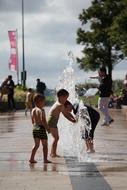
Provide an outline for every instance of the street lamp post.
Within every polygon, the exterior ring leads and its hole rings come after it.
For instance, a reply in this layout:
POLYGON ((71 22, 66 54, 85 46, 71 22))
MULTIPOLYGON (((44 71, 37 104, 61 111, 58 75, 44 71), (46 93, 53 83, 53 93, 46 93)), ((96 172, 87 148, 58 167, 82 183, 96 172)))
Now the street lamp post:
POLYGON ((21 72, 22 83, 23 87, 26 87, 26 78, 25 63, 25 57, 24 42, 24 0, 22 0, 22 74, 21 72))

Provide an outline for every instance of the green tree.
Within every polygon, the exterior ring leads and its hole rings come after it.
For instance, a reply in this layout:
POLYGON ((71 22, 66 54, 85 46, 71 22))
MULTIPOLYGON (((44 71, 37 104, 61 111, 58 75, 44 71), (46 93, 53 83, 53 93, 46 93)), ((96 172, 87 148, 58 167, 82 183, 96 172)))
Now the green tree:
MULTIPOLYGON (((91 70, 95 71, 101 65, 105 65, 108 69, 108 73, 111 77, 112 79, 112 71, 114 66, 119 62, 124 59, 125 55, 123 49, 126 50, 125 45, 127 48, 127 42, 123 40, 119 39, 120 35, 122 39, 124 35, 123 33, 119 28, 119 18, 123 24, 124 22, 125 17, 124 19, 125 14, 123 14, 123 18, 121 15, 123 11, 125 13, 126 5, 125 7, 126 0, 113 0, 115 1, 107 0, 93 0, 91 5, 87 10, 83 9, 81 14, 79 16, 79 20, 81 21, 82 27, 78 29, 77 34, 77 43, 82 45, 84 46, 82 52, 83 53, 82 58, 77 58, 78 63, 80 68, 86 71, 91 70), (123 34, 119 35, 119 30, 123 34), (120 43, 117 43, 118 38, 120 43), (116 29, 117 26, 117 31, 116 29), (90 29, 85 29, 88 28, 90 29)), ((127 34, 127 33, 126 30, 123 31, 127 34)), ((126 25, 127 27, 127 23, 126 21, 126 25)))
POLYGON ((117 49, 118 51, 122 51, 124 53, 120 56, 123 56, 123 59, 126 55, 127 57, 127 0, 121 0, 120 2, 120 6, 124 8, 122 9, 121 10, 120 14, 117 15, 113 21, 113 23, 110 30, 110 39, 117 49))

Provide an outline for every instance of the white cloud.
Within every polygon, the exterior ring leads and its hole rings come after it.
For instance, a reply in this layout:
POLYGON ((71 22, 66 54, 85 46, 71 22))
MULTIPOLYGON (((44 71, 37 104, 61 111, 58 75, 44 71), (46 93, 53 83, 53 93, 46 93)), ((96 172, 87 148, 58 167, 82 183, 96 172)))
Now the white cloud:
MULTIPOLYGON (((68 63, 68 59, 67 54, 71 49, 75 56, 80 56, 82 47, 76 44, 76 32, 80 24, 78 16, 81 12, 83 8, 87 8, 90 4, 91 1, 87 0, 86 1, 82 0, 75 1, 71 0, 38 0, 34 1, 28 0, 24 0, 24 9, 25 13, 24 17, 25 31, 25 64, 27 72, 27 85, 30 86, 35 87, 36 83, 36 78, 42 78, 46 83, 49 88, 54 88, 58 82, 58 78, 61 73, 68 63)), ((21 4, 21 0, 1 0, 0 3, 0 56, 0 83, 9 73, 8 64, 10 48, 8 37, 8 30, 14 29, 18 28, 18 38, 19 60, 19 64, 20 72, 22 69, 22 25, 21 4)), ((89 76, 91 73, 86 73, 78 69, 78 65, 74 64, 75 74, 78 82, 84 82, 85 80, 89 80, 89 76)), ((16 83, 16 75, 15 71, 10 73, 14 76, 15 81, 16 83)), ((122 63, 121 68, 127 69, 126 64, 122 63)), ((115 70, 118 70, 117 66, 115 70)))

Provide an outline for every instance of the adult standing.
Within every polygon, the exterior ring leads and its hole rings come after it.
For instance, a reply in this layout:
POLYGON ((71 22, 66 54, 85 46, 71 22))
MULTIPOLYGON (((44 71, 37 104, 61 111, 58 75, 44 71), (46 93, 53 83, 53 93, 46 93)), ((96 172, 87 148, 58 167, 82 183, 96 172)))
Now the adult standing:
POLYGON ((100 111, 101 111, 104 116, 104 120, 103 121, 102 126, 107 126, 113 122, 114 121, 109 114, 108 106, 109 102, 109 98, 112 93, 112 81, 110 76, 108 75, 107 74, 106 69, 103 65, 102 68, 101 66, 98 73, 99 75, 99 83, 100 81, 99 88, 99 92, 98 107, 100 111))
POLYGON ((46 86, 44 82, 41 82, 39 78, 37 79, 36 92, 43 95, 44 95, 44 91, 46 90, 46 86))
POLYGON ((123 82, 123 89, 125 89, 127 93, 127 74, 126 74, 124 79, 123 82))
POLYGON ((8 89, 8 108, 11 110, 15 110, 15 106, 14 95, 14 90, 15 86, 14 82, 12 78, 12 75, 9 75, 8 78, 8 85, 7 83, 8 89))

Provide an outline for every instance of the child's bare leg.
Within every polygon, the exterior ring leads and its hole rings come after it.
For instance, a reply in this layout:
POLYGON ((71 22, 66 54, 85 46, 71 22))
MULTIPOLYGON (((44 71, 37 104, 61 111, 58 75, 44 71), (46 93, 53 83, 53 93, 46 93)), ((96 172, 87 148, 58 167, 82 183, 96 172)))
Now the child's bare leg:
POLYGON ((87 140, 89 139, 85 140, 86 147, 86 151, 88 151, 90 149, 89 140, 87 140))
POLYGON ((26 107, 25 109, 25 114, 27 117, 27 113, 28 109, 26 107))
POLYGON ((56 152, 57 148, 57 144, 59 139, 58 129, 56 128, 50 128, 50 131, 53 138, 53 141, 51 149, 51 156, 54 157, 59 157, 56 152))
POLYGON ((93 140, 91 138, 90 143, 90 150, 91 152, 95 152, 94 147, 93 140))
POLYGON ((30 116, 32 112, 32 108, 30 108, 30 116))
POLYGON ((32 163, 36 163, 36 161, 34 159, 37 149, 39 148, 40 140, 39 138, 35 138, 34 140, 35 144, 32 149, 31 156, 29 162, 32 163))
POLYGON ((43 152, 44 159, 44 163, 50 163, 52 162, 47 159, 48 153, 48 145, 47 140, 42 140, 43 152))

